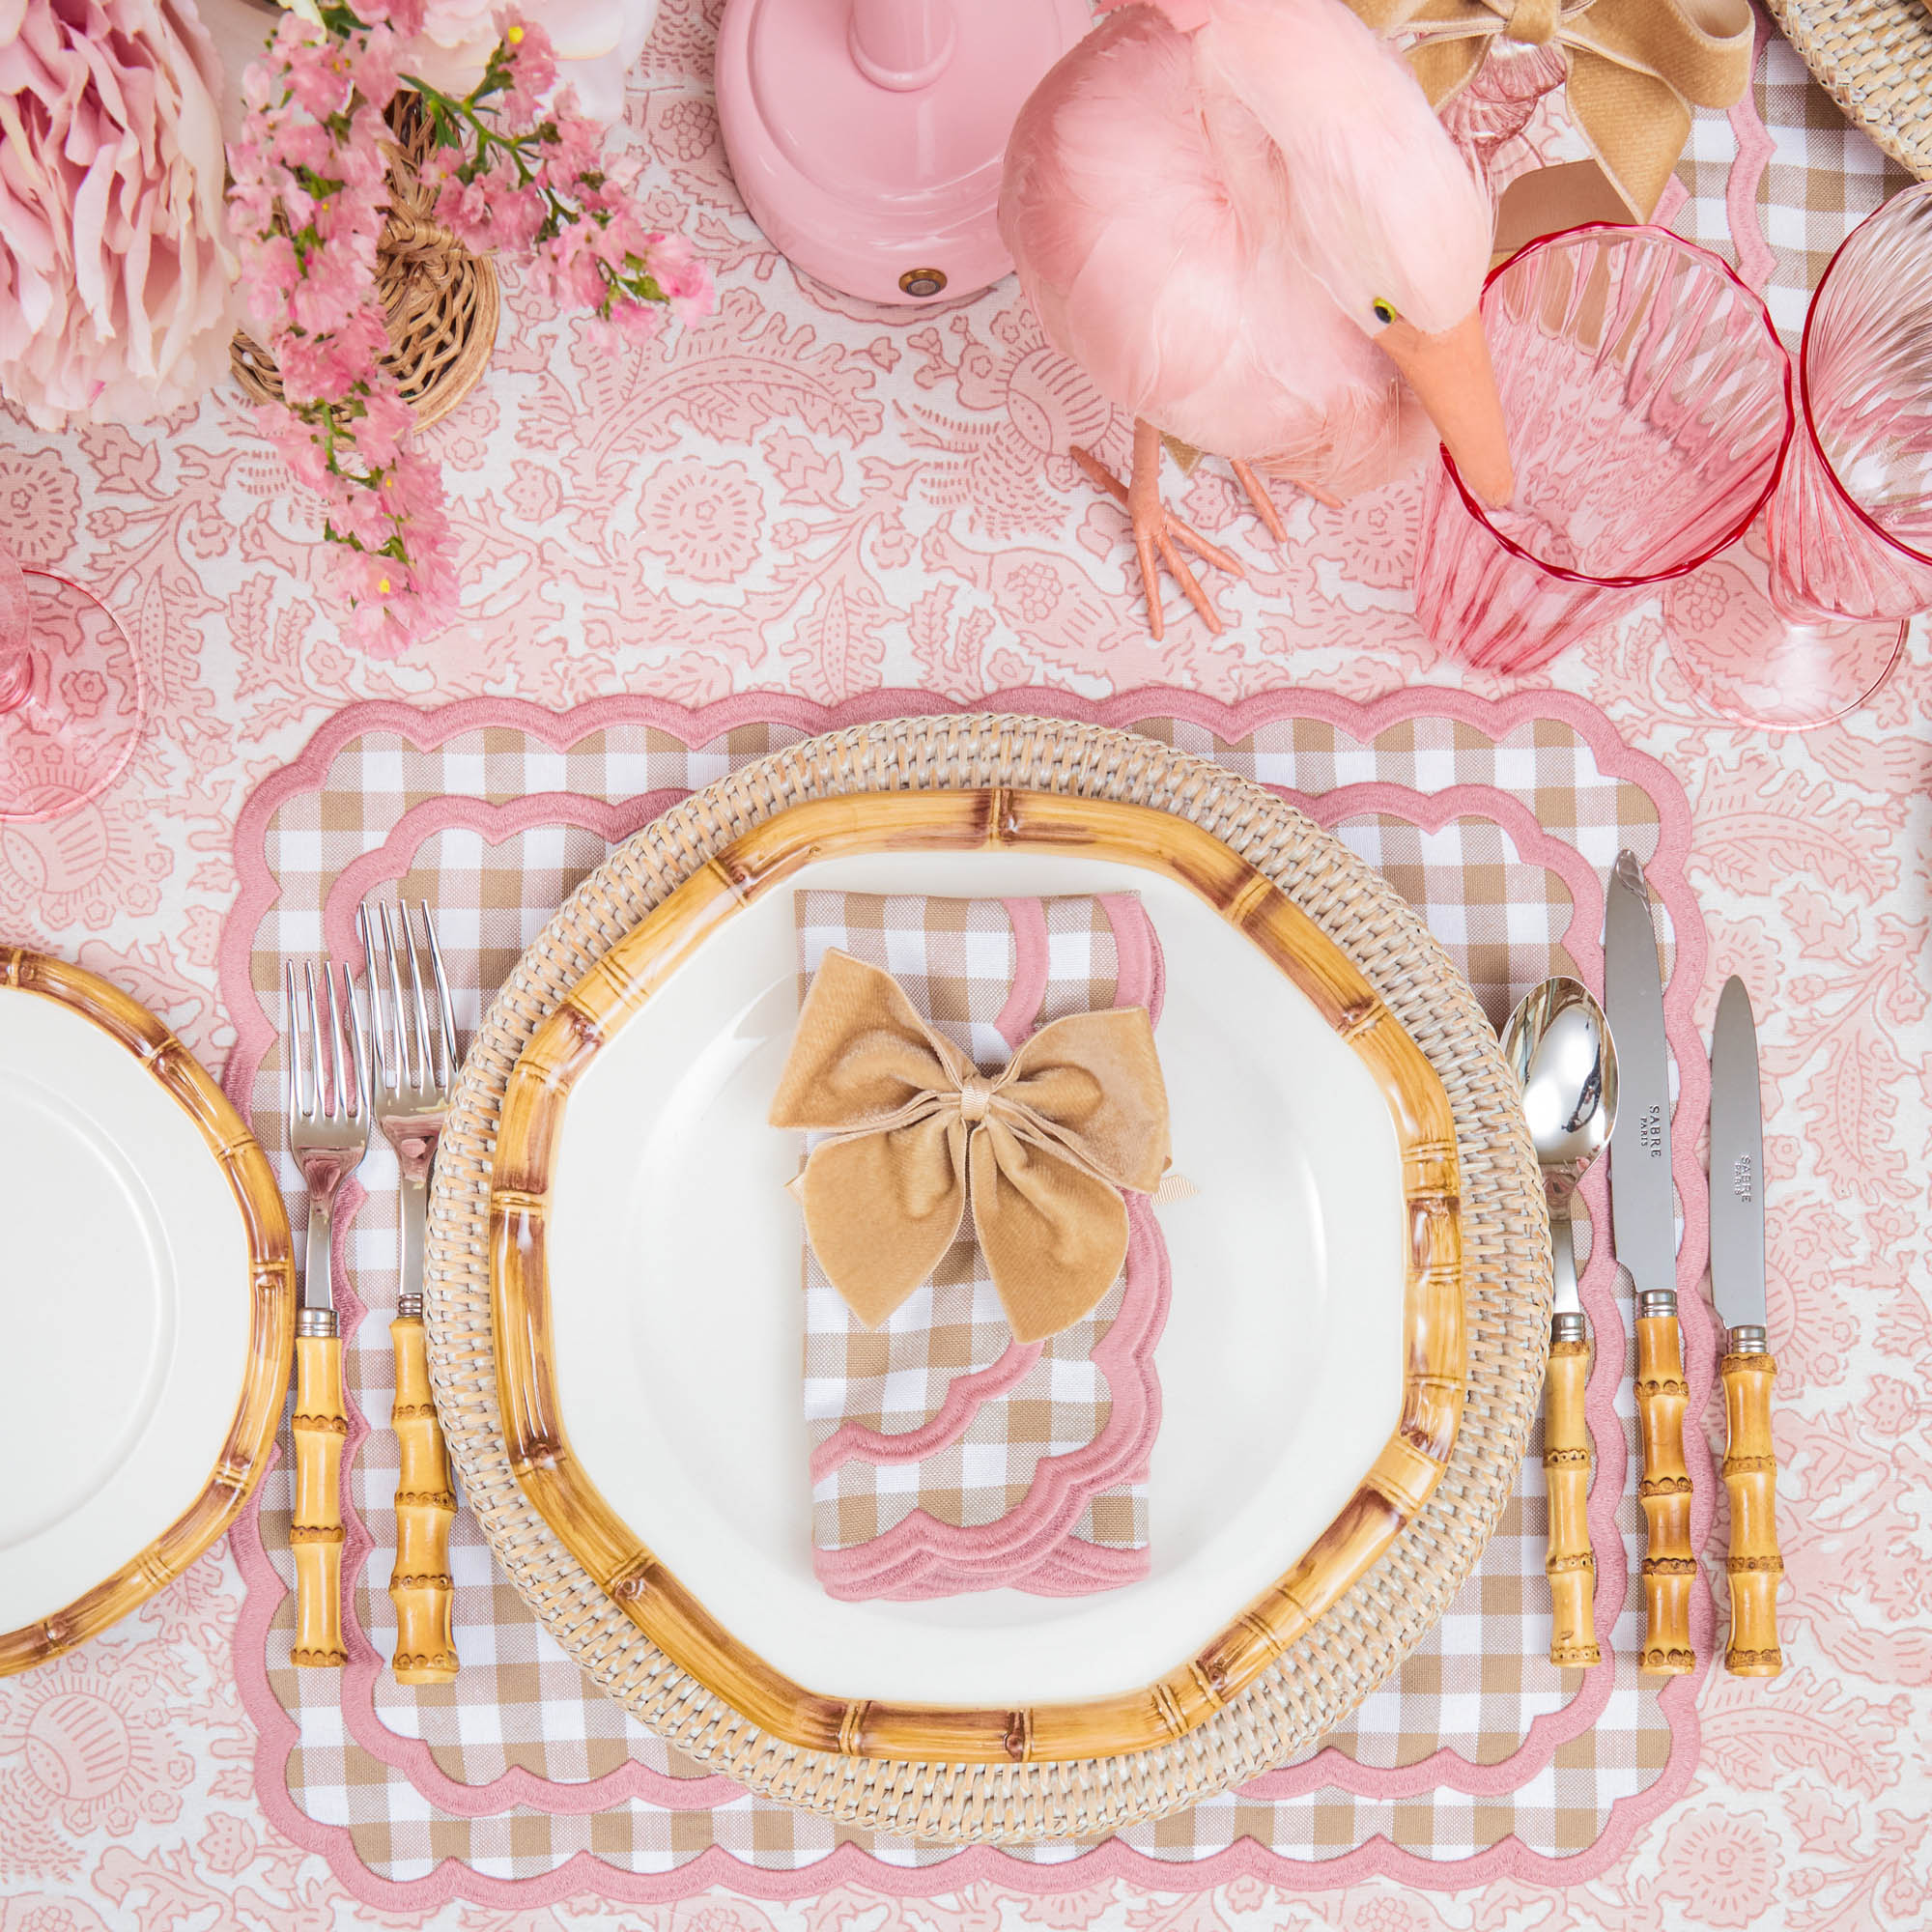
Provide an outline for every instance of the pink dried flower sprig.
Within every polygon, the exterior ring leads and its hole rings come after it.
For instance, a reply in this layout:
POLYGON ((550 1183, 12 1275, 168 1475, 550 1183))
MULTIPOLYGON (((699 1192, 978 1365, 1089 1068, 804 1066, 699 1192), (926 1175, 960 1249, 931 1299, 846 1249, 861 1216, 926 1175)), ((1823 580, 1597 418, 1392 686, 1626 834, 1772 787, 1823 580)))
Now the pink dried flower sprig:
POLYGON ((403 84, 417 92, 433 146, 421 172, 438 190, 438 216, 471 248, 531 255, 536 285, 589 310, 611 339, 648 340, 668 306, 685 320, 709 311, 711 280, 684 239, 645 228, 632 197, 636 167, 602 160, 602 130, 576 113, 567 89, 547 106, 556 71, 544 29, 507 15, 482 78, 468 95, 454 98, 403 71, 406 39, 422 25, 423 0, 358 0, 358 10, 324 5, 318 22, 285 14, 264 58, 247 71, 242 138, 230 149, 231 201, 254 327, 279 367, 285 400, 257 413, 298 479, 323 497, 337 583, 352 605, 356 632, 373 651, 389 655, 452 619, 459 599, 439 468, 409 446, 412 417, 383 359, 389 345, 377 285, 378 251, 387 214, 386 158, 394 143, 384 115, 403 84))
POLYGON ((548 35, 537 25, 511 20, 473 92, 459 101, 415 81, 438 145, 424 172, 441 178, 437 214, 467 245, 479 252, 530 253, 538 291, 589 310, 620 336, 640 343, 657 334, 666 306, 686 322, 709 312, 713 296, 709 274, 683 238, 644 228, 632 197, 638 163, 627 159, 605 161, 599 126, 573 111, 567 94, 549 109, 544 103, 555 82, 555 65, 548 35))

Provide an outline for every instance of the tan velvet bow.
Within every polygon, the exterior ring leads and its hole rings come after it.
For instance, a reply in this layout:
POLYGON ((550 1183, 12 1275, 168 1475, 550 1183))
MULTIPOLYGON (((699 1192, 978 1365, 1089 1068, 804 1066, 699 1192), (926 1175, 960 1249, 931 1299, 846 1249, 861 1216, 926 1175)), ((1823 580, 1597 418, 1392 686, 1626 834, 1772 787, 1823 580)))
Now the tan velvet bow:
POLYGON ((1384 37, 1409 37, 1406 55, 1432 104, 1438 107, 1472 79, 1495 35, 1529 43, 1559 43, 1568 60, 1568 102, 1604 173, 1634 220, 1648 221, 1689 137, 1692 104, 1727 109, 1749 85, 1755 24, 1747 0, 1348 0, 1354 12, 1384 37))
POLYGON ((991 1079, 922 1019, 890 973, 832 950, 812 983, 769 1117, 774 1126, 827 1133, 794 1183, 814 1253, 832 1283, 866 1325, 878 1326, 930 1274, 957 1235, 969 1199, 976 1232, 1013 1334, 1021 1341, 1042 1340, 1078 1321, 1101 1299, 1122 1267, 1129 1235, 1122 1189, 1152 1192, 1169 1159, 1168 1107, 1149 1013, 1138 1006, 1069 1015, 1039 1029, 991 1079))

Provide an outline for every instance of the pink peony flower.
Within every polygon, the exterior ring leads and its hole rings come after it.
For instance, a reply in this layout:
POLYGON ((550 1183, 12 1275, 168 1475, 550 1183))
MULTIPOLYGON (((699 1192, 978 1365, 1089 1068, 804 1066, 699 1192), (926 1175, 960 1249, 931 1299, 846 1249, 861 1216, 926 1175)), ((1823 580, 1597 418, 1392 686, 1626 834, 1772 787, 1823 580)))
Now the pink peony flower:
POLYGON ((239 269, 223 215, 224 158, 216 101, 220 65, 192 7, 176 0, 17 0, 0 11, 0 98, 10 101, 4 188, 0 188, 0 389, 41 428, 57 428, 70 411, 103 419, 140 419, 179 407, 208 388, 227 367, 239 269))

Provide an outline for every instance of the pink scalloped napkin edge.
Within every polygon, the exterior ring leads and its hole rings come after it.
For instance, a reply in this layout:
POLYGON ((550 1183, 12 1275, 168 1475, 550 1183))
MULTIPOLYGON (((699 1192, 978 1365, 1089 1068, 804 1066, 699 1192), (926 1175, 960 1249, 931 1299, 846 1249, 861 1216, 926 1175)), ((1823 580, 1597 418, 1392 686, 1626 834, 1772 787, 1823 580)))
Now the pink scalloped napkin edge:
MULTIPOLYGON (((1597 707, 1568 694, 1541 689, 1493 702, 1449 689, 1413 688, 1366 704, 1296 689, 1228 703, 1153 686, 1096 703, 1034 686, 957 706, 919 692, 880 691, 833 708, 767 692, 692 709, 638 696, 599 699, 561 714, 516 699, 469 699, 429 712, 387 700, 353 704, 323 724, 297 759, 257 785, 239 817, 235 851, 241 886, 219 951, 222 994, 239 1035, 223 1084, 243 1107, 274 1031, 249 983, 252 938, 280 890, 265 855, 269 823, 288 798, 323 787, 341 749, 369 732, 394 732, 425 750, 480 727, 506 726, 556 751, 617 724, 648 725, 695 748, 756 723, 810 734, 897 716, 1016 711, 1119 726, 1176 720, 1229 743, 1295 718, 1321 721, 1362 744, 1411 719, 1446 716, 1494 741, 1540 718, 1567 724, 1588 745, 1599 772, 1636 785, 1658 806, 1661 838, 1646 875, 1671 917, 1677 956, 1665 996, 1666 1028, 1680 1065, 1679 1116, 1700 1122, 1708 1100, 1708 1068, 1692 1011, 1707 961, 1704 926, 1685 873, 1691 822, 1682 787, 1661 763, 1626 746, 1597 707)), ((324 1856, 352 1893, 380 1909, 420 1911, 451 1898, 532 1907, 589 1890, 627 1904, 686 1899, 717 1885, 765 1898, 808 1898, 848 1881, 904 1897, 933 1897, 980 1881, 1039 1894, 1064 1890, 1073 1875, 1066 1861, 1039 1866, 980 1846, 920 1868, 888 1864, 850 1843, 795 1871, 751 1866, 716 1845, 668 1873, 629 1873, 579 1853, 552 1872, 515 1881, 486 1877, 450 1859, 422 1880, 385 1881, 362 1864, 347 1827, 315 1822, 291 1800, 286 1767, 298 1734, 270 1685, 264 1644, 285 1587, 264 1551, 252 1505, 232 1535, 246 1592, 236 1649, 241 1695, 258 1730, 255 1784, 266 1812, 296 1842, 324 1856)), ((1639 1830, 1684 1793, 1695 1773, 1700 1741, 1695 1700, 1712 1654, 1717 1610, 1701 1570, 1691 1607, 1697 1672, 1670 1682, 1658 1700, 1672 1736, 1667 1765, 1646 1788, 1617 1802, 1594 1844, 1557 1859, 1508 1836, 1464 1859, 1425 1859, 1377 1837, 1338 1857, 1300 1861, 1248 1839, 1179 1865, 1109 1840, 1071 1861, 1084 1884, 1117 1878, 1153 1889, 1215 1886, 1243 1875, 1288 1889, 1328 1889, 1378 1874, 1416 1888, 1460 1889, 1508 1876, 1541 1885, 1583 1883, 1620 1857, 1639 1830)), ((566 1785, 516 1769, 482 1786, 452 1781, 421 1740, 389 1732, 376 1713, 371 1690, 384 1661, 354 1626, 342 1698, 348 1734, 408 1777, 430 1805, 458 1817, 495 1817, 515 1807, 589 1814, 635 1800, 691 1811, 743 1797, 725 1778, 673 1779, 634 1762, 600 1778, 566 1785)), ((1333 1788, 1375 1801, 1410 1801, 1437 1787, 1502 1801, 1601 1717, 1612 1685, 1608 1665, 1582 1674, 1581 1689, 1559 1711, 1535 1719, 1518 1750, 1497 1763, 1473 1764, 1449 1747, 1399 1769, 1373 1768, 1326 1749, 1243 1787, 1253 1798, 1281 1801, 1333 1788)), ((1459 816, 1490 817, 1568 883, 1577 912, 1563 941, 1584 978, 1601 987, 1602 882, 1575 847, 1544 832, 1515 797, 1487 783, 1425 793, 1379 781, 1307 796, 1270 787, 1326 825, 1379 812, 1434 830, 1459 816)), ((498 807, 456 797, 418 805, 329 892, 325 939, 351 953, 354 902, 376 882, 400 875, 422 838, 449 824, 472 824, 496 837, 544 822, 590 825, 613 840, 675 800, 676 792, 615 804, 557 792, 498 807)), ((1617 1350, 1599 1350, 1585 1403, 1600 1460, 1589 1511, 1598 1562, 1600 1627, 1624 1600, 1629 1571, 1615 1514, 1626 1477, 1625 1435, 1615 1405, 1624 1364, 1617 1350)), ((1673 1156, 1687 1225, 1679 1259, 1690 1414, 1701 1413, 1715 1384, 1719 1333, 1699 1287, 1706 1261, 1705 1182, 1693 1134, 1678 1134, 1673 1156)), ((1600 1243, 1583 1274, 1582 1297, 1600 1335, 1622 1328, 1614 1265, 1600 1243)), ((1695 1485, 1691 1544, 1701 1551, 1713 1524, 1716 1473, 1700 1431, 1685 1444, 1695 1485)), ((366 1528, 350 1515, 346 1588, 373 1546, 366 1528)), ((1595 1226, 1607 1227, 1607 1192, 1601 1167, 1584 1185, 1595 1226)), ((351 1294, 342 1312, 346 1334, 365 1312, 351 1294)), ((367 1428, 352 1415, 350 1454, 367 1428)))
MULTIPOLYGON (((1090 1355, 1112 1394, 1103 1424, 1080 1448, 1039 1457, 1025 1496, 1000 1517, 973 1525, 941 1520, 921 1505, 867 1542, 839 1547, 815 1543, 813 1568, 829 1593, 852 1602, 883 1597, 915 1601, 1005 1587, 1044 1595, 1074 1595, 1122 1586, 1147 1576, 1151 1548, 1088 1540, 1074 1533, 1083 1510, 1106 1492, 1130 1488, 1143 1498, 1161 1410, 1155 1351, 1168 1308, 1170 1276, 1164 1241, 1149 1202, 1130 1198, 1122 1305, 1090 1355)), ((815 1486, 849 1463, 906 1468, 961 1443, 989 1403, 997 1405, 1037 1363, 1044 1345, 1009 1339, 1000 1357, 985 1369, 952 1379, 940 1404, 919 1427, 891 1435, 846 1420, 811 1451, 810 1473, 815 1486)), ((1001 900, 1014 951, 1010 985, 993 1029, 1014 1054, 1036 1029, 1054 974, 1045 902, 1037 897, 1001 900)), ((1119 961, 1114 1004, 1144 1008, 1158 1028, 1164 977, 1158 939, 1136 895, 1108 893, 1095 899, 1113 934, 1119 961)))

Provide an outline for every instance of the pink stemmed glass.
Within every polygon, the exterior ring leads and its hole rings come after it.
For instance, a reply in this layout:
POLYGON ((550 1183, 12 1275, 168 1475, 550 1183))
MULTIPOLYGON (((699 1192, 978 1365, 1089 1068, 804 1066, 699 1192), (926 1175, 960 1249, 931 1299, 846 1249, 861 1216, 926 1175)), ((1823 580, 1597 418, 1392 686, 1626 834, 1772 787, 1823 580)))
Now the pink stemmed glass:
POLYGON ((0 547, 0 822, 35 822, 56 818, 97 797, 120 776, 133 751, 145 712, 145 686, 138 655, 112 612, 87 590, 53 572, 22 569, 11 553, 0 547))
POLYGON ((1491 273, 1481 304, 1509 435, 1517 486, 1511 504, 1497 509, 1472 496, 1445 451, 1427 487, 1415 594, 1418 616, 1436 643, 1475 667, 1528 670, 1645 600, 1658 586, 1699 570, 1745 533, 1770 497, 1793 425, 1790 365, 1762 302, 1715 256, 1660 228, 1591 224, 1536 241, 1491 273))
POLYGON ((1704 700, 1728 717, 1776 731, 1803 728, 1844 715, 1869 696, 1898 661, 1910 616, 1932 606, 1932 186, 1918 185, 1895 196, 1853 232, 1828 265, 1808 312, 1799 362, 1800 420, 1767 516, 1745 547, 1665 595, 1665 618, 1674 657, 1704 700))

